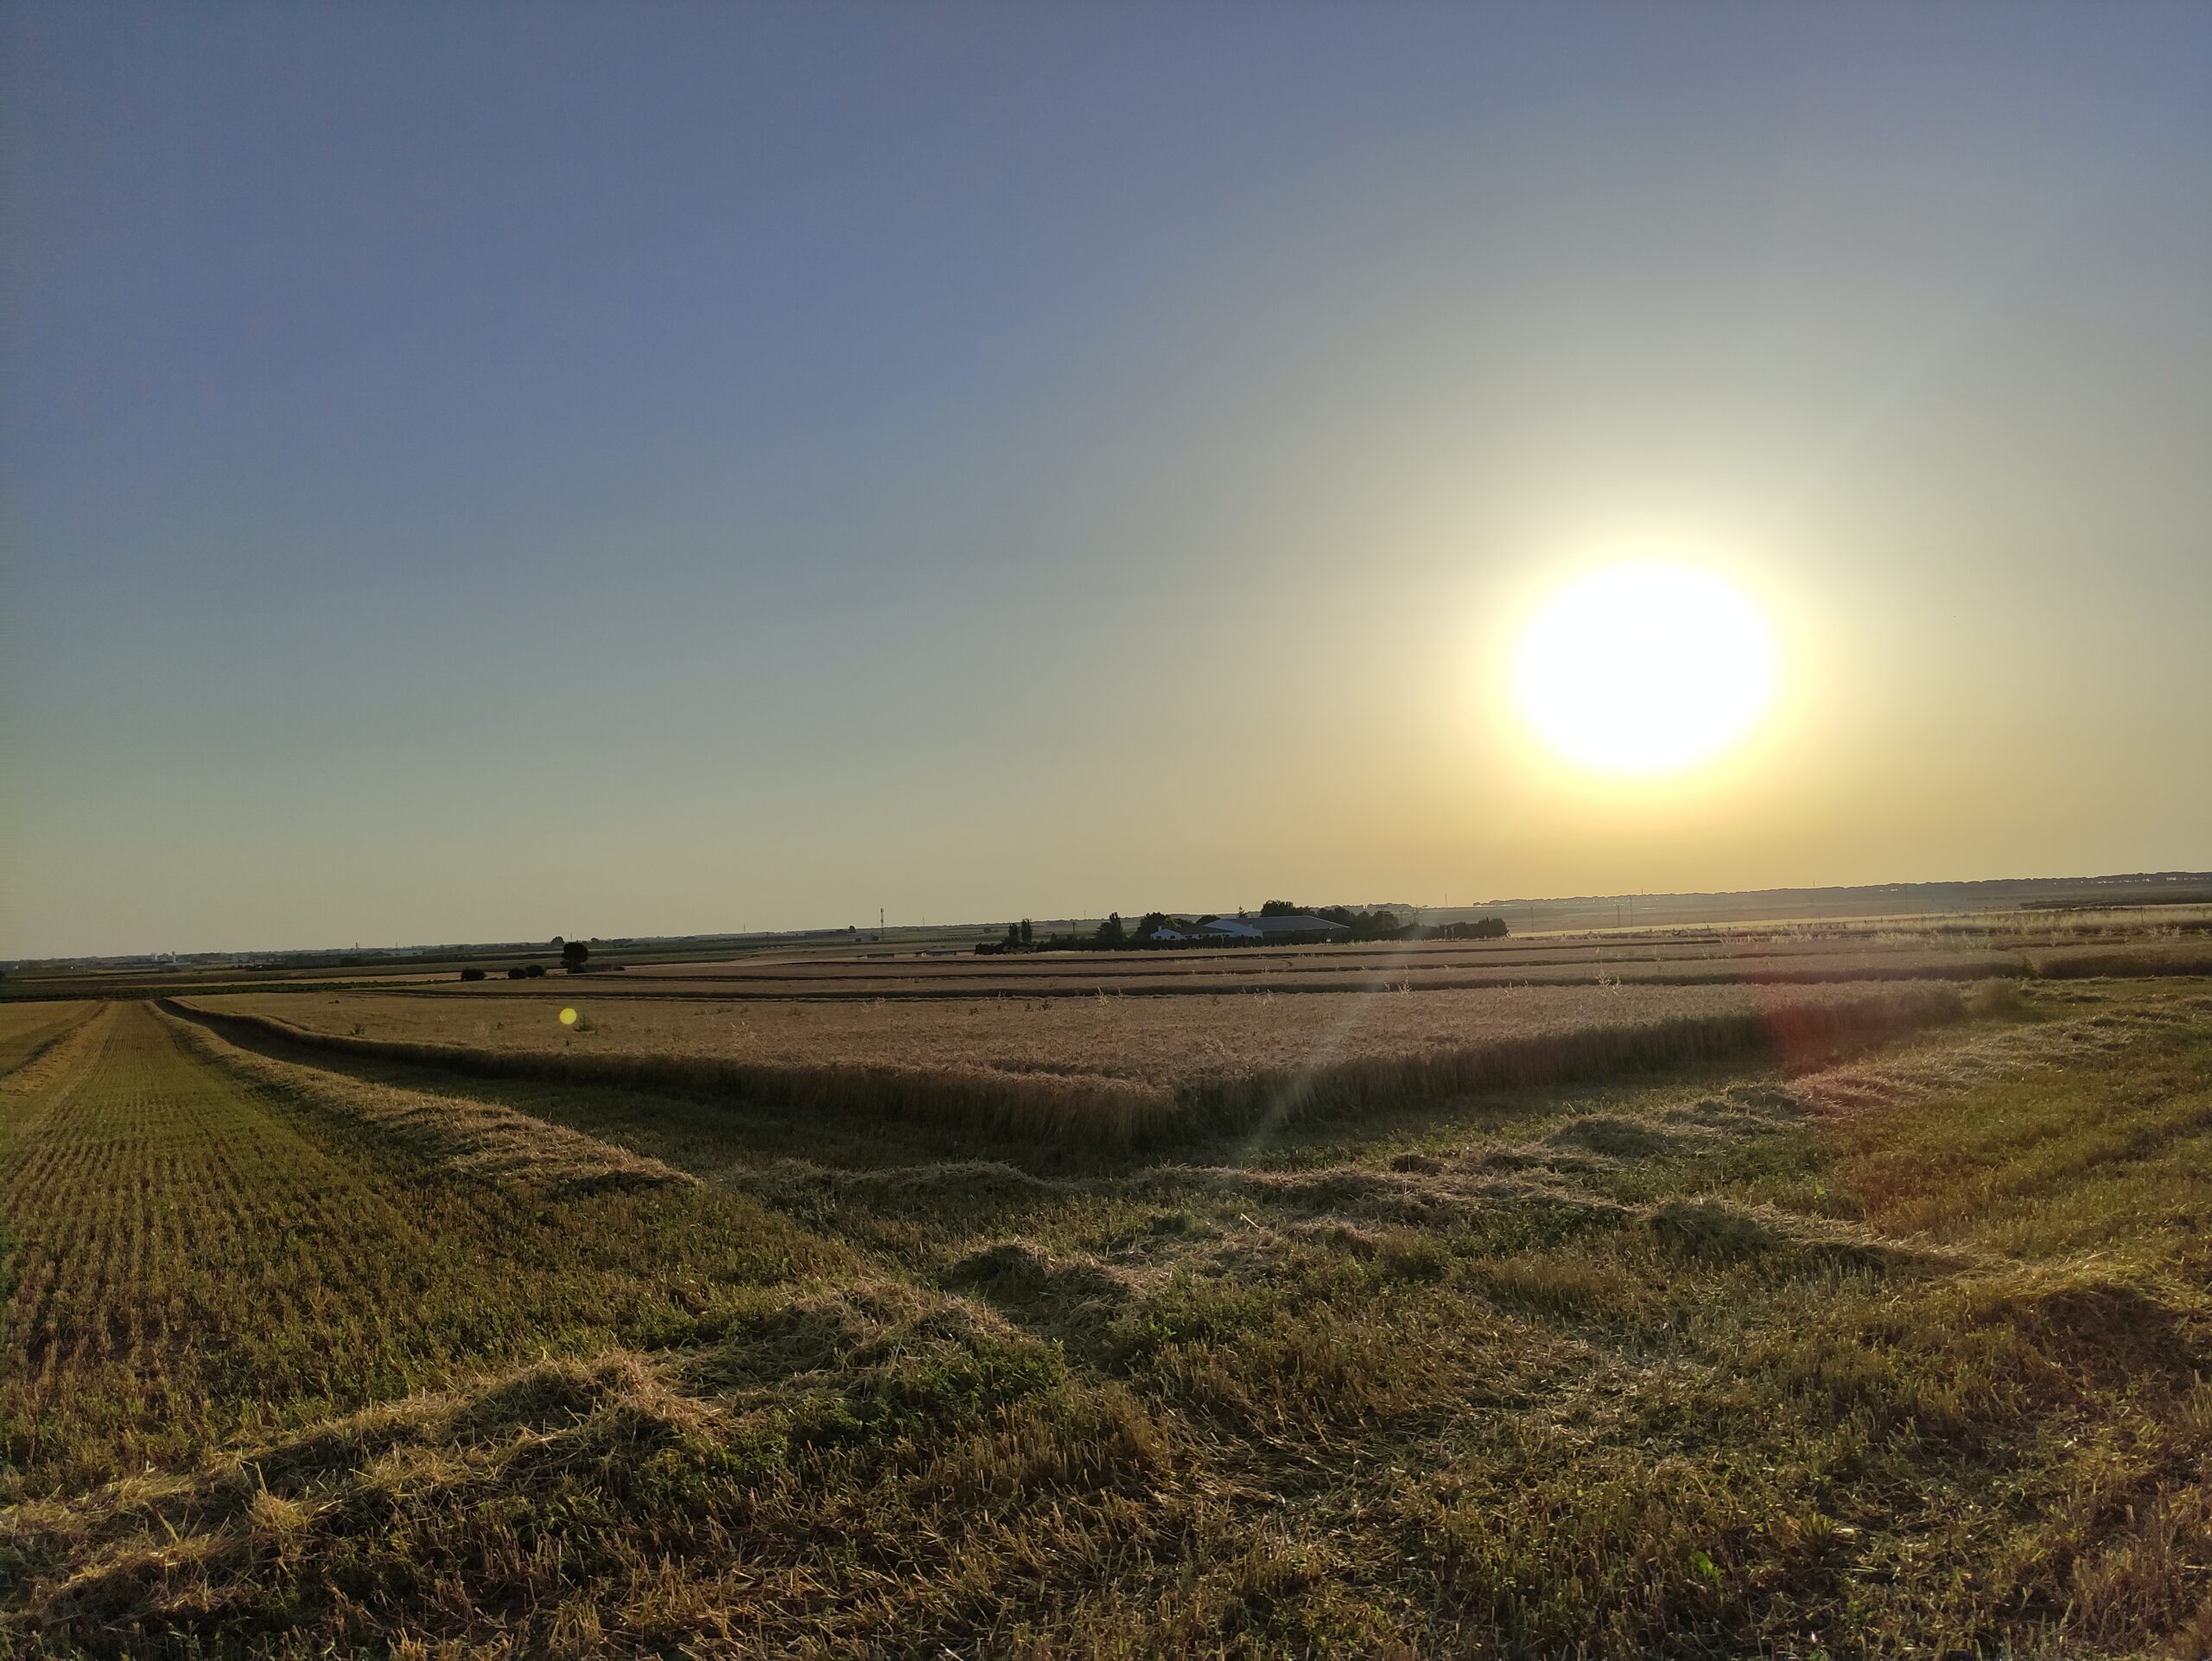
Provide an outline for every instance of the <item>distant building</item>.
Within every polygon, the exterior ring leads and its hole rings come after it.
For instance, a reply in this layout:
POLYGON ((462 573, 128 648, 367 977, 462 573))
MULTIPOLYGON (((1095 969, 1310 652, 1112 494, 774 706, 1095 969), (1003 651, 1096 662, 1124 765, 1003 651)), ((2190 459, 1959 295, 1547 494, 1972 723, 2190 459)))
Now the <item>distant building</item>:
POLYGON ((1167 944, 1185 942, 1191 939, 1190 935, 1172 927, 1163 926, 1154 930, 1147 938, 1155 943, 1167 944))
POLYGON ((1203 932, 1211 937, 1241 942, 1264 942, 1278 944, 1318 943, 1350 939, 1351 932, 1348 926, 1310 913, 1217 918, 1204 926, 1203 932))

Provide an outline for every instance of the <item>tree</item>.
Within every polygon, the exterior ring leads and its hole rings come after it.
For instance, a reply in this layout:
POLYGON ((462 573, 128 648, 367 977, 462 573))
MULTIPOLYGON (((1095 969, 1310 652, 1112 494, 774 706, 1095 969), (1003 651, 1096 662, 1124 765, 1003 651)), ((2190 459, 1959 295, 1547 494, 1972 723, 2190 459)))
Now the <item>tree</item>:
POLYGON ((590 956, 590 948, 582 941, 564 943, 561 949, 563 965, 571 974, 580 972, 590 956))
POLYGON ((1261 913, 1263 917, 1286 916, 1300 914, 1300 907, 1294 902, 1281 900, 1270 900, 1263 903, 1261 913))
POLYGON ((1126 942, 1126 935, 1123 925, 1118 913, 1113 913, 1099 926, 1094 938, 1100 945, 1109 949, 1122 947, 1126 942))
POLYGON ((1033 944, 1033 931, 1031 920, 1026 918, 1020 923, 1020 943, 1026 946, 1033 944))
POLYGON ((1149 942, 1155 932, 1167 927, 1168 920, 1165 913, 1156 911, 1147 913, 1138 926, 1135 936, 1140 942, 1149 942))
POLYGON ((1021 931, 1020 925, 1010 922, 1007 926, 1005 945, 1011 946, 1021 944, 1021 931))

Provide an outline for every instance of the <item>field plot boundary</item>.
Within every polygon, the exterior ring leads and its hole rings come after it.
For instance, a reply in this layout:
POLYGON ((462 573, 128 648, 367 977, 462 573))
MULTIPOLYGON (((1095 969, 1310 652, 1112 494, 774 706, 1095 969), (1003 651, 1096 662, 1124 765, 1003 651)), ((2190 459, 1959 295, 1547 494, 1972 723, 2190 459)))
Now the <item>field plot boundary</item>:
POLYGON ((405 1146, 426 1161, 489 1181, 523 1181, 574 1189, 596 1185, 640 1186, 696 1181, 688 1173, 575 1130, 501 1105, 459 1096, 365 1083, 345 1075, 284 1060, 233 1043, 204 1014, 157 1007, 156 1015, 196 1056, 259 1084, 314 1104, 405 1146))
POLYGON ((9 1077, 29 1067, 99 1016, 102 1006, 96 1001, 84 1001, 82 1008, 72 1014, 66 1014, 44 1025, 36 1027, 0 1043, 0 1078, 9 1077))
POLYGON ((97 1002, 85 1018, 73 1021, 37 1045, 35 1050, 0 1075, 0 1096, 16 1100, 41 1096, 67 1079, 80 1061, 103 1041, 105 1034, 111 1028, 115 1015, 125 1005, 97 1002))
POLYGON ((1007 1075, 988 1069, 798 1066, 750 1063, 725 1058, 674 1055, 567 1055, 482 1050, 467 1046, 323 1034, 266 1015, 205 1010, 179 1000, 162 999, 161 1008, 223 1034, 226 1026, 335 1053, 436 1068, 473 1077, 654 1087, 680 1091, 715 1091, 789 1108, 963 1123, 1014 1136, 1060 1136, 1121 1146, 1171 1135, 1178 1105, 1169 1091, 1119 1080, 1007 1075))
POLYGON ((1502 1036, 1396 1056, 1365 1057, 1192 1080, 1169 1087, 1092 1075, 1012 1074, 988 1067, 798 1065, 671 1053, 571 1054, 323 1033, 266 1015, 213 1011, 171 999, 162 1009, 223 1034, 251 1033, 334 1054, 431 1067, 467 1076, 719 1092, 793 1110, 953 1123, 1018 1139, 1054 1138, 1109 1147, 1153 1145, 1209 1134, 1233 1134, 1323 1113, 1369 1114, 1417 1107, 1476 1093, 1661 1072, 1738 1058, 1766 1058, 1796 1067, 1821 1064, 1881 1038, 1967 1017, 1972 1006, 1954 983, 1923 983, 1829 1002, 1589 1025, 1559 1033, 1502 1036))

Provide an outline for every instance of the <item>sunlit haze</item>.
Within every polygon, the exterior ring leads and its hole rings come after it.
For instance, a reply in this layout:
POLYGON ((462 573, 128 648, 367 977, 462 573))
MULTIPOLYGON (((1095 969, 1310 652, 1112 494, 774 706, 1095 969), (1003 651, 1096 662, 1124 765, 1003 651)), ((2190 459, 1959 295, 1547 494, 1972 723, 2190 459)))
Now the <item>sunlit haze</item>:
POLYGON ((5 346, 0 346, 0 956, 709 932, 1256 906, 1270 895, 1351 904, 2202 868, 2212 861, 2212 8, 2110 7, 83 7, 7 10, 5 346))

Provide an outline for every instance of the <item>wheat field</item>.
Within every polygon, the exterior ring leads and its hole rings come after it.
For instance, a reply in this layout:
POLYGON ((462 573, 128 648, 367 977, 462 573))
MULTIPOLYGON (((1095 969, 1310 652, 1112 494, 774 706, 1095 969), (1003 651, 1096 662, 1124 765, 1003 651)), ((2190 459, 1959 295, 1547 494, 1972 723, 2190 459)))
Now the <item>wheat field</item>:
MULTIPOLYGON (((111 1005, 0 1082, 0 1204, 10 1277, 0 1309, 0 1629, 22 1655, 1477 1655, 2203 1654, 2212 1643, 2211 1324, 2200 1221, 2212 1203, 2212 1002, 2190 982, 2037 985, 1854 1040, 1841 1066, 1764 1048, 1386 1116, 1292 1121, 1263 1143, 1209 1142, 1153 1155, 1016 1143, 946 1156, 901 1135, 624 1080, 467 1073, 435 1045, 404 1057, 281 1041, 241 1021, 111 1005)), ((1758 1007, 1761 1019, 1850 1006, 1798 997, 1758 1007)))
POLYGON ((1382 1110, 1452 1095, 1758 1053, 1809 1059, 1866 1036, 1958 1017, 1967 1002, 1948 983, 1845 983, 1815 985, 1606 986, 1157 1000, 1122 998, 760 1003, 572 997, 580 1019, 563 1024, 558 1004, 537 997, 452 999, 387 994, 209 997, 179 1001, 180 1009, 334 1048, 490 1072, 712 1087, 831 1110, 924 1114, 1007 1133, 1127 1142, 1198 1128, 1223 1129, 1333 1109, 1382 1110))
POLYGON ((1051 1001, 1007 997, 911 1002, 595 999, 588 981, 556 984, 554 997, 442 999, 362 992, 322 996, 245 995, 190 999, 191 1007, 220 1014, 263 1015, 308 1033, 540 1053, 698 1056, 789 1066, 966 1068, 1017 1075, 1090 1076, 1156 1086, 1347 1062, 1394 1060, 1487 1043, 1715 1018, 1774 1018, 1884 998, 1946 1000, 1949 987, 1847 982, 1816 985, 1516 987, 1430 993, 1347 993, 1277 997, 1262 993, 1170 1001, 1104 996, 1051 1001), (563 1006, 583 1015, 579 1028, 558 1021, 563 1006))

